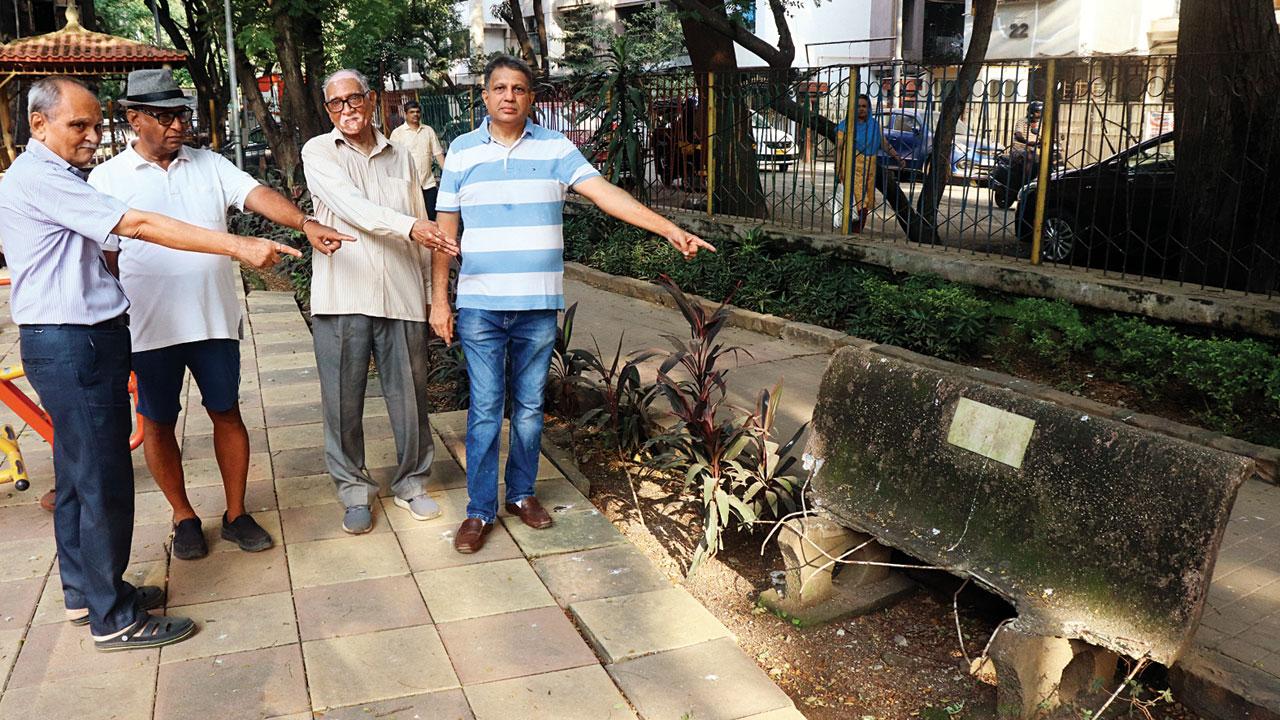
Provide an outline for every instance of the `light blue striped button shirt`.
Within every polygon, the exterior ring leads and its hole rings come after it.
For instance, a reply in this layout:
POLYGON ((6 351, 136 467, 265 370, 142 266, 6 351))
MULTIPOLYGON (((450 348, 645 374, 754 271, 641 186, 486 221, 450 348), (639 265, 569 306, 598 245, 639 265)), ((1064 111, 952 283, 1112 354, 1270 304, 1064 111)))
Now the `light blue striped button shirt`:
POLYGON ((523 135, 509 148, 491 138, 488 118, 481 127, 454 140, 447 154, 437 200, 437 212, 460 212, 464 228, 461 240, 462 264, 459 272, 457 307, 498 311, 563 309, 563 205, 567 189, 584 180, 599 175, 574 144, 561 133, 527 122, 523 135))
POLYGON ((90 187, 78 170, 33 138, 0 180, 0 240, 12 277, 11 315, 16 324, 95 324, 121 316, 130 307, 120 283, 107 271, 102 246, 128 209, 123 203, 90 187))

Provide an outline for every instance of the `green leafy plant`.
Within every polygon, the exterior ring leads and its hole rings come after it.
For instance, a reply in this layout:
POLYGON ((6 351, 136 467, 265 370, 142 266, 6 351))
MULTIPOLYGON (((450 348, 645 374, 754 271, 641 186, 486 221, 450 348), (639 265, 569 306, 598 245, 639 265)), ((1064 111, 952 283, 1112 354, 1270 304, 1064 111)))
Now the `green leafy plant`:
POLYGON ((589 366, 587 360, 569 350, 572 341, 573 325, 578 305, 576 301, 566 309, 558 328, 556 341, 553 347, 546 390, 548 405, 551 409, 561 413, 574 414, 581 412, 577 394, 584 388, 578 380, 589 366))
POLYGON ((1094 333, 1085 323, 1078 308, 1061 300, 1052 301, 1034 298, 1021 298, 1009 305, 1005 313, 1010 323, 1009 333, 1006 343, 1014 353, 1029 349, 1033 355, 1053 365, 1062 365, 1075 355, 1083 354, 1095 339, 1094 333))
POLYGON ((606 365, 597 343, 595 353, 580 349, 570 351, 569 356, 599 376, 600 380, 596 382, 582 376, 573 379, 576 384, 598 392, 602 400, 602 405, 586 411, 578 420, 579 426, 599 428, 606 431, 615 449, 622 453, 633 453, 639 451, 650 437, 655 425, 648 410, 654 396, 654 387, 641 382, 639 366, 657 353, 652 350, 634 354, 624 361, 622 348, 626 332, 620 335, 617 349, 610 363, 606 365))
POLYGON ((621 35, 613 42, 603 61, 603 70, 578 80, 579 89, 573 98, 587 107, 579 117, 596 120, 599 125, 589 145, 591 156, 603 159, 600 171, 613 183, 634 189, 643 195, 646 185, 644 181, 644 150, 641 139, 647 136, 648 112, 647 97, 641 84, 641 71, 632 58, 632 40, 629 35, 621 35))
POLYGON ((991 316, 991 305, 963 286, 947 284, 939 285, 935 279, 914 277, 899 285, 870 277, 862 284, 866 294, 865 305, 857 309, 850 329, 854 334, 898 345, 939 357, 950 359, 959 357, 986 335, 991 316))
POLYGON ((690 573, 723 548, 725 529, 747 526, 795 507, 795 482, 787 473, 794 461, 786 458, 800 437, 800 432, 781 448, 772 440, 779 390, 761 392, 753 412, 738 416, 727 402, 725 358, 746 351, 719 343, 717 339, 727 320, 731 294, 713 312, 690 300, 670 278, 662 275, 659 282, 672 297, 691 330, 687 340, 667 335, 674 349, 659 367, 657 384, 678 422, 650 444, 664 449, 654 461, 663 467, 683 469, 686 487, 693 489, 702 506, 703 532, 690 565, 690 573), (679 366, 686 377, 677 380, 670 374, 679 366))

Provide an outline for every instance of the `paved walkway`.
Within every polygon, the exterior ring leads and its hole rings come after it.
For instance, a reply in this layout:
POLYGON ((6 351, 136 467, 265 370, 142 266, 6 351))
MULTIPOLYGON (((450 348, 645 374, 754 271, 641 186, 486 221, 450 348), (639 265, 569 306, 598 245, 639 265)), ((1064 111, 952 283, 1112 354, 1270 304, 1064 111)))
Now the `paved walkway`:
MULTIPOLYGON (((341 511, 324 470, 319 395, 309 332, 289 294, 256 292, 248 297, 250 335, 243 344, 243 408, 253 448, 247 506, 279 542, 271 551, 247 555, 216 538, 223 497, 212 449, 211 426, 192 384, 179 426, 190 493, 211 540, 211 555, 198 561, 173 561, 168 553, 169 509, 137 454, 137 521, 129 581, 168 586, 170 613, 192 616, 202 627, 192 640, 160 650, 107 654, 95 653, 88 632, 64 622, 51 517, 35 504, 53 478, 48 447, 28 430, 21 437, 33 483, 29 492, 0 491, 0 718, 156 718, 347 718, 605 719, 784 720, 803 717, 713 616, 684 591, 673 586, 544 458, 538 492, 557 519, 553 529, 534 532, 505 517, 481 553, 466 557, 451 550, 452 532, 465 514, 464 413, 433 417, 437 454, 430 487, 445 512, 438 520, 420 524, 383 498, 372 534, 350 537, 339 530, 341 511)), ((367 464, 384 483, 396 461, 384 404, 374 396, 366 409, 367 464)), ((0 326, 0 364, 17 362, 16 329, 0 326)))
MULTIPOLYGON (((1274 712, 1280 713, 1280 488, 1254 480, 1246 483, 1240 492, 1224 538, 1202 623, 1197 635, 1195 652, 1218 674, 1233 675, 1244 686, 1269 691, 1274 712)), ((753 357, 743 357, 727 379, 733 401, 744 407, 755 393, 783 379, 785 392, 778 425, 784 434, 809 419, 828 356, 805 346, 735 328, 726 328, 720 341, 748 348, 753 357)), ((610 354, 617 346, 620 332, 625 330, 624 351, 669 346, 662 336, 684 323, 676 311, 639 300, 610 293, 579 282, 566 282, 567 299, 580 303, 575 319, 574 347, 593 347, 592 337, 610 354)))

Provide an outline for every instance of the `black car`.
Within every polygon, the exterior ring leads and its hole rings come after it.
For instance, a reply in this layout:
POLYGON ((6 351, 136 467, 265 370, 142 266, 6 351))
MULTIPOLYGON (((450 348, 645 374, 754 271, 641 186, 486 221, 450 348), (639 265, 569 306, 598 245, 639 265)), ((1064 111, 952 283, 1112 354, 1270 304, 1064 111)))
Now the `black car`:
MULTIPOLYGON (((1135 145, 1101 162, 1054 174, 1048 182, 1041 249, 1043 261, 1134 271, 1149 275, 1163 275, 1177 270, 1179 244, 1171 235, 1174 229, 1175 152, 1172 132, 1135 145)), ((1017 222, 1019 240, 1031 243, 1038 183, 1033 182, 1023 189, 1018 201, 1017 222)))

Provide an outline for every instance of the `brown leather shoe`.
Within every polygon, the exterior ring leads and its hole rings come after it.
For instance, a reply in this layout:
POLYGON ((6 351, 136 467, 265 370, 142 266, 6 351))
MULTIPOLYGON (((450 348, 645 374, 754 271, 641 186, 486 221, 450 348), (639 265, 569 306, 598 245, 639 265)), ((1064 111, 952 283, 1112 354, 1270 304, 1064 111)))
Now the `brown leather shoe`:
POLYGON ((461 525, 455 535, 454 546, 456 551, 463 554, 471 554, 479 551, 483 546, 486 538, 493 527, 493 523, 487 523, 477 518, 467 518, 461 525))
POLYGON ((54 512, 56 505, 56 493, 54 489, 49 489, 40 499, 39 503, 41 508, 49 512, 54 512))
POLYGON ((518 503, 506 503, 505 508, 508 513, 518 516, 528 526, 537 529, 542 529, 550 526, 554 523, 551 517, 540 504, 536 497, 531 496, 518 503))

